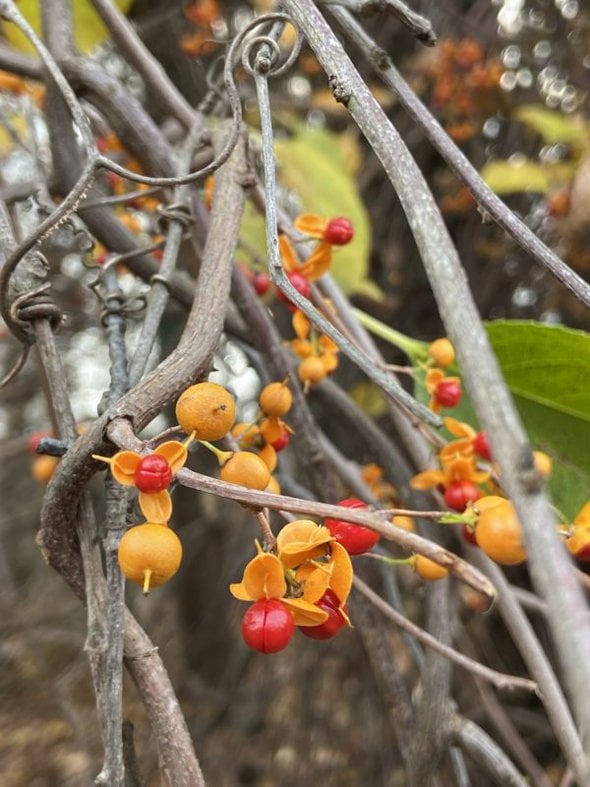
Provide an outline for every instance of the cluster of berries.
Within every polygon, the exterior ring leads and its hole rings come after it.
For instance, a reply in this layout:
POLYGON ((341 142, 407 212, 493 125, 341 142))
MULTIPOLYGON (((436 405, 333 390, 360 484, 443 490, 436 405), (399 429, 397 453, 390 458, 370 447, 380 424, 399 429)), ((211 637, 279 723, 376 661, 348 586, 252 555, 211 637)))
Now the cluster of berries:
POLYGON ((188 447, 195 439, 212 450, 222 466, 221 477, 225 481, 260 490, 269 488, 271 474, 263 458, 248 450, 221 451, 209 442, 226 436, 235 422, 236 408, 234 398, 226 389, 216 383, 204 382, 189 387, 181 394, 176 405, 176 416, 181 427, 189 436, 184 442, 172 440, 162 443, 146 456, 132 451, 119 451, 112 457, 93 457, 108 464, 115 479, 123 485, 135 487, 138 491, 138 503, 147 522, 130 528, 122 538, 119 548, 119 562, 125 577, 142 586, 145 593, 170 579, 179 568, 182 556, 182 547, 177 536, 168 524, 172 513, 171 497, 168 489, 174 475, 185 463, 188 455, 188 447))
MULTIPOLYGON (((274 472, 278 461, 277 454, 284 450, 288 445, 293 431, 283 418, 289 411, 292 405, 292 395, 286 380, 279 382, 273 382, 265 386, 259 396, 259 413, 255 421, 249 424, 245 423, 237 423, 232 430, 232 435, 241 448, 253 451, 260 457, 267 467, 270 473, 274 472)), ((269 483, 264 490, 280 493, 280 487, 276 478, 271 476, 269 483)))
POLYGON ((428 359, 430 367, 426 372, 425 385, 430 397, 429 408, 438 413, 444 408, 454 408, 459 404, 462 398, 461 378, 454 376, 446 376, 445 369, 453 364, 455 359, 455 353, 452 343, 446 338, 439 338, 431 343, 428 349, 428 359))

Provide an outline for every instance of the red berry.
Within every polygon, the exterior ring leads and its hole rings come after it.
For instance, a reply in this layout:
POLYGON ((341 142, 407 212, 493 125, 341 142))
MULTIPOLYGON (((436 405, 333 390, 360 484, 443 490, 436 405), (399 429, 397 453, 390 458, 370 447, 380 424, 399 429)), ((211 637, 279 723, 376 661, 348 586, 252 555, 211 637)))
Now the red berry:
POLYGON ((348 244, 351 240, 354 234, 354 229, 352 224, 347 218, 341 217, 330 219, 325 229, 323 238, 328 243, 339 246, 348 244))
POLYGON ((51 437, 51 433, 48 431, 38 431, 30 435, 27 440, 27 446, 28 450, 31 454, 35 454, 40 441, 47 437, 51 437))
POLYGON ((253 286, 256 292, 260 297, 267 293, 271 285, 271 280, 267 273, 260 272, 255 274, 252 281, 253 286))
POLYGON ((434 391, 434 398, 443 407, 451 408, 458 405, 462 396, 462 392, 460 382, 450 379, 444 379, 439 382, 434 391))
MULTIPOLYGON (((304 626, 300 627, 301 633, 310 638, 320 640, 330 639, 336 635, 344 625, 346 621, 339 608, 339 600, 333 591, 328 589, 316 604, 328 613, 328 617, 323 623, 316 626, 304 626)), ((343 608, 347 613, 347 606, 343 608)))
MULTIPOLYGON (((301 295, 306 298, 309 298, 311 291, 311 287, 308 279, 298 272, 294 271, 287 276, 290 282, 301 295)), ((291 311, 295 311, 297 308, 279 288, 277 288, 278 297, 286 303, 291 311)))
POLYGON ((134 474, 134 482, 136 487, 143 493, 154 493, 159 492, 167 488, 172 477, 172 471, 168 462, 165 458, 157 454, 152 454, 142 458, 134 474))
POLYGON ((445 501, 449 508, 459 512, 465 511, 469 502, 473 502, 481 497, 481 493, 477 486, 472 482, 467 480, 460 480, 462 481, 453 482, 445 489, 444 496, 445 501))
POLYGON ((253 649, 266 654, 278 652, 288 645, 293 635, 295 627, 292 615, 285 605, 278 599, 261 599, 250 606, 244 616, 242 623, 242 635, 247 645, 253 649))
POLYGON ((488 461, 491 461, 491 452, 486 432, 481 430, 475 437, 473 441, 473 446, 476 453, 482 458, 488 461))
MULTIPOLYGON (((362 554, 370 550, 379 541, 380 537, 379 533, 369 528, 341 520, 329 518, 325 520, 325 525, 338 542, 340 542, 351 555, 357 555, 362 554)), ((354 509, 366 509, 370 506, 356 498, 349 498, 339 502, 338 505, 354 509)))
POLYGON ((274 441, 269 444, 274 448, 277 453, 285 449, 289 443, 290 439, 290 435, 289 430, 283 427, 283 430, 280 436, 274 441))

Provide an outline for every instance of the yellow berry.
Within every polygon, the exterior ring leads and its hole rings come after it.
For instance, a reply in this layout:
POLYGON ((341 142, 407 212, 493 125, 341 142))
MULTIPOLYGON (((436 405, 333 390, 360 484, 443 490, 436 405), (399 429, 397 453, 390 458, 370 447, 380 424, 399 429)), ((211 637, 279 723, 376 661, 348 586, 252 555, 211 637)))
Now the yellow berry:
POLYGON ((234 453, 228 461, 223 465, 220 475, 222 479, 227 482, 241 485, 251 489, 264 490, 267 486, 271 477, 269 469, 261 458, 253 453, 245 451, 239 451, 234 453))
POLYGON ((428 354, 438 367, 444 368, 452 364, 455 359, 455 352, 452 344, 448 338, 439 338, 431 343, 428 349, 428 354))
POLYGON ((146 594, 150 588, 160 586, 169 580, 177 571, 180 565, 182 557, 182 545, 176 533, 164 524, 146 523, 131 528, 124 534, 119 545, 118 556, 119 564, 122 572, 128 579, 141 586, 146 594))
POLYGON ((292 405, 292 394, 285 382, 273 382, 263 388, 259 398, 259 403, 261 408, 266 415, 272 417, 280 417, 286 414, 290 409, 292 405))
POLYGON ((231 394, 220 385, 210 382, 202 382, 188 388, 181 395, 176 404, 176 417, 183 430, 188 434, 196 432, 196 439, 209 441, 220 439, 226 435, 234 423, 235 419, 235 401, 231 394))
POLYGON ((326 377, 327 373, 326 369, 321 359, 316 356, 310 356, 302 361, 298 367, 298 376, 302 383, 315 384, 320 382, 326 377))
POLYGON ((255 424, 242 423, 235 424, 231 431, 232 435, 239 443, 241 448, 250 448, 259 442, 260 438, 260 428, 255 424))
POLYGON ((539 474, 545 478, 547 478, 551 475, 552 469, 552 460, 546 453, 537 450, 533 451, 534 465, 539 474))
POLYGON ((414 569, 419 576, 423 579, 431 581, 435 581, 444 578, 448 573, 447 569, 434 561, 422 555, 417 555, 414 564, 414 569))

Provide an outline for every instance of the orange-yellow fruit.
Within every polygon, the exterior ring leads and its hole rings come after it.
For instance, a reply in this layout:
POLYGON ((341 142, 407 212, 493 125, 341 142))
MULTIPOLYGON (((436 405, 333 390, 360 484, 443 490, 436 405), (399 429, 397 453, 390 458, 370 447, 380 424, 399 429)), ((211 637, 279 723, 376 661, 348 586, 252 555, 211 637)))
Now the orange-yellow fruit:
POLYGON ((145 594, 152 587, 160 586, 169 580, 177 571, 180 565, 182 557, 182 545, 176 533, 164 524, 145 523, 131 528, 124 534, 119 545, 118 556, 119 563, 122 573, 130 580, 143 587, 145 594))
POLYGON ((438 367, 444 368, 452 364, 455 358, 455 354, 454 347, 448 338, 439 338, 431 343, 428 349, 428 354, 438 367))
POLYGON ((265 414, 271 417, 280 417, 286 414, 290 409, 292 405, 292 393, 284 382, 273 382, 263 388, 259 398, 259 403, 261 408, 265 414))
POLYGON ((475 531, 475 536, 478 546, 493 560, 504 565, 516 565, 525 561, 527 557, 524 542, 522 528, 513 505, 506 499, 493 497, 495 498, 482 498, 476 502, 476 507, 480 512, 475 531), (491 499, 496 502, 485 503, 491 499))
POLYGON ((298 375, 300 380, 304 383, 316 384, 322 381, 327 375, 326 369, 320 358, 316 356, 311 356, 302 360, 298 367, 298 375))
POLYGON ((227 482, 241 485, 251 489, 264 490, 267 486, 270 480, 270 471, 264 462, 260 457, 253 453, 245 451, 239 451, 234 453, 228 461, 223 466, 220 473, 221 479, 227 482))
POLYGON ((263 461, 271 474, 274 471, 277 465, 277 453, 273 446, 267 443, 258 453, 258 455, 263 461))
POLYGON ((278 481, 275 477, 271 475, 269 482, 267 486, 264 491, 271 493, 277 494, 281 495, 281 490, 280 485, 278 481))
POLYGON ((230 393, 220 385, 210 382, 202 382, 187 388, 178 399, 176 406, 176 417, 183 430, 188 434, 196 432, 196 439, 209 441, 220 439, 225 436, 234 424, 236 412, 234 399, 230 393))
POLYGON ((260 426, 260 432, 263 438, 266 443, 272 443, 279 439, 282 436, 284 427, 279 418, 275 417, 270 417, 263 420, 260 426))
POLYGON ((409 516, 401 515, 397 515, 392 518, 392 524, 400 528, 411 532, 415 531, 415 523, 413 518, 409 516))
POLYGON ((46 455, 41 455, 34 458, 32 465, 32 474, 35 479, 41 483, 48 483, 52 476, 59 462, 57 457, 46 455))
POLYGON ((537 450, 533 451, 534 465, 539 474, 545 478, 547 478, 551 475, 552 469, 552 460, 546 453, 537 450))
POLYGON ((448 573, 447 569, 434 561, 422 555, 416 555, 416 559, 414 564, 414 568, 417 574, 423 579, 431 581, 435 581, 444 578, 448 573))

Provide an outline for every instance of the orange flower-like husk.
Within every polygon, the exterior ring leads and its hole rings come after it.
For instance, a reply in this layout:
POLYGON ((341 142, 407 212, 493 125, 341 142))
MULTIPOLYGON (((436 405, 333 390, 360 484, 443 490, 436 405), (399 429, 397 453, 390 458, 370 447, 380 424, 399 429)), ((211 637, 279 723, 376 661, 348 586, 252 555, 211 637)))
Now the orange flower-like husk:
POLYGON ((172 512, 172 505, 170 493, 165 489, 158 492, 150 493, 139 492, 138 502, 142 512, 148 522, 160 524, 166 524, 170 519, 172 512))
POLYGON ((444 371, 438 368, 432 368, 426 373, 425 382, 425 386, 429 394, 433 394, 436 387, 445 377, 444 371))
POLYGON ((327 373, 333 372, 338 366, 338 357, 337 353, 327 352, 319 356, 322 363, 327 373))
POLYGON ((277 547, 279 551, 279 560, 288 568, 294 568, 308 560, 324 556, 328 553, 327 545, 335 540, 328 529, 310 520, 297 520, 286 525, 279 533, 277 537, 277 547))
POLYGON ((311 281, 317 280, 327 272, 331 264, 332 258, 332 246, 325 242, 321 242, 306 260, 296 270, 311 281))
POLYGON ((288 343, 292 350, 299 358, 304 359, 312 355, 313 353, 313 348, 312 344, 308 341, 300 339, 295 339, 288 343))
POLYGON ((296 581, 304 587, 303 598, 310 603, 314 604, 320 600, 330 585, 331 575, 333 570, 333 566, 329 564, 312 561, 308 561, 298 568, 295 575, 296 581))
POLYGON ((443 466, 456 459, 467 459, 475 461, 474 456, 473 443, 471 439, 465 438, 461 438, 450 442, 443 446, 439 452, 439 460, 443 466))
POLYGON ((192 441, 192 435, 185 442, 173 441, 168 441, 160 445, 154 450, 154 454, 161 456, 167 461, 171 469, 172 473, 176 473, 185 464, 188 454, 187 447, 192 441))
POLYGON ((302 214, 295 219, 294 224, 295 228, 301 233, 317 239, 322 239, 327 225, 326 220, 315 214, 302 214))
POLYGON ((299 261, 291 243, 285 235, 279 235, 279 251, 284 270, 288 273, 291 273, 299 269, 299 261))
POLYGON ((127 486, 135 486, 134 476, 142 458, 140 455, 132 451, 121 451, 114 455, 110 464, 112 474, 117 482, 127 486))
POLYGON ((447 478, 445 473, 440 470, 433 469, 422 472, 414 476, 409 483, 412 488, 418 490, 426 490, 436 486, 439 484, 445 484, 447 478))
POLYGON ((289 607, 293 615, 294 622, 296 626, 314 626, 319 625, 327 620, 328 614, 326 611, 302 598, 282 598, 281 601, 289 607))
POLYGON ((298 339, 305 340, 309 336, 311 325, 309 320, 305 314, 300 310, 296 308, 292 318, 292 327, 298 339))
POLYGON ((476 431, 468 424, 446 416, 443 420, 444 425, 447 430, 456 437, 473 439, 476 435, 476 431))
POLYGON ((285 601, 283 597, 287 589, 284 573, 284 566, 276 555, 261 552, 249 562, 245 568, 242 583, 231 583, 230 591, 234 597, 246 601, 257 601, 264 598, 277 598, 285 601))

